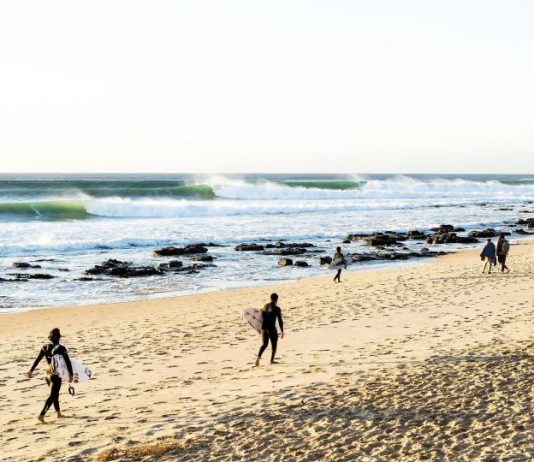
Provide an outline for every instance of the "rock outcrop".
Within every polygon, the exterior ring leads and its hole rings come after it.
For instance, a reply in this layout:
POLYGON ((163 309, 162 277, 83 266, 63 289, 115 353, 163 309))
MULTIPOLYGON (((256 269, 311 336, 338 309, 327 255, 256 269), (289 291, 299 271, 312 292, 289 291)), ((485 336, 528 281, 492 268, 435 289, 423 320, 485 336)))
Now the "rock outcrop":
POLYGON ((153 251, 156 256, 172 256, 192 254, 205 253, 209 251, 204 245, 198 244, 194 244, 184 247, 177 247, 171 246, 153 251))
POLYGON ((263 245, 259 245, 254 243, 248 244, 243 243, 236 246, 235 249, 237 251, 261 251, 265 250, 263 245))

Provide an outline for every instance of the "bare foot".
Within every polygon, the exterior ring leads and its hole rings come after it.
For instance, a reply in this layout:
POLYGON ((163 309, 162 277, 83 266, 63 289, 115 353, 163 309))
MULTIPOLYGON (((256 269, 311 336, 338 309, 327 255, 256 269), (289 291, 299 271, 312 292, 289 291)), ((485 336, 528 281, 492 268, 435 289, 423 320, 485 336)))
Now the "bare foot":
POLYGON ((40 415, 37 418, 37 419, 41 424, 45 424, 48 423, 44 420, 44 416, 40 415))
POLYGON ((255 362, 255 367, 259 367, 260 363, 260 358, 257 358, 255 362))

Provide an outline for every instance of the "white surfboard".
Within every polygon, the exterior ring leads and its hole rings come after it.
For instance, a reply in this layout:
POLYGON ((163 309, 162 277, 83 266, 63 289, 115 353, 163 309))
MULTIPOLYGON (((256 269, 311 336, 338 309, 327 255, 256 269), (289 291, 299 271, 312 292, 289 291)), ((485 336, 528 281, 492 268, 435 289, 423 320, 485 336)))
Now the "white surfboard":
MULTIPOLYGON (((93 375, 92 371, 88 368, 75 359, 71 358, 70 359, 73 371, 73 381, 77 381, 78 383, 83 382, 90 380, 93 375)), ((69 379, 69 372, 63 356, 59 355, 55 355, 52 357, 53 365, 53 369, 58 376, 63 380, 68 381, 69 379)))
MULTIPOLYGON (((263 319, 263 315, 261 310, 256 308, 248 308, 244 310, 243 315, 244 318, 251 327, 259 333, 261 333, 261 328, 263 319)), ((277 318, 276 323, 276 327, 279 334, 281 331, 278 320, 277 318)))
POLYGON ((352 259, 350 257, 346 257, 343 259, 339 259, 333 260, 331 264, 328 267, 328 269, 334 269, 336 270, 341 268, 345 268, 348 264, 352 263, 352 259))

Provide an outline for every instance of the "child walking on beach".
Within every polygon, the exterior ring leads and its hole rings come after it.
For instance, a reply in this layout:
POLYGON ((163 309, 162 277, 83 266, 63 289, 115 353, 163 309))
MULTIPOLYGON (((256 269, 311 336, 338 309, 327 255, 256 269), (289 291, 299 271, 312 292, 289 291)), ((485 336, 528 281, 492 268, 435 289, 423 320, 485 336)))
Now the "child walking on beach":
POLYGON ((59 394, 62 384, 62 378, 53 374, 52 367, 52 357, 55 355, 62 355, 69 372, 69 383, 73 382, 73 374, 72 365, 66 348, 59 343, 61 336, 59 328, 55 328, 50 331, 48 338, 50 342, 42 347, 30 370, 26 374, 28 378, 33 378, 33 372, 44 356, 46 360, 47 364, 45 379, 50 389, 50 394, 46 401, 42 410, 38 417, 38 421, 44 424, 46 423, 44 419, 45 415, 53 404, 58 418, 64 417, 60 411, 59 398, 59 394))
POLYGON ((280 307, 277 306, 278 296, 275 292, 270 297, 270 303, 268 303, 263 307, 262 312, 263 319, 261 328, 262 344, 259 350, 255 364, 255 366, 259 366, 261 357, 267 347, 270 339, 272 349, 271 360, 271 364, 276 364, 275 358, 277 346, 278 336, 276 321, 278 320, 281 332, 280 337, 284 338, 283 325, 283 321, 280 307))

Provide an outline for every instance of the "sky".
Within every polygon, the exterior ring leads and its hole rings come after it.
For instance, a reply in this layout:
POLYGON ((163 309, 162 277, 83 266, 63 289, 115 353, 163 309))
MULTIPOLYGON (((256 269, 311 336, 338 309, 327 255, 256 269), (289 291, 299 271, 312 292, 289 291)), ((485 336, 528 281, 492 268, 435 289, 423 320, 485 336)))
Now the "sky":
POLYGON ((464 173, 534 173, 534 2, 528 0, 366 1, 352 0, 243 0, 145 0, 40 1, 0 0, 0 172, 173 172, 464 173))

